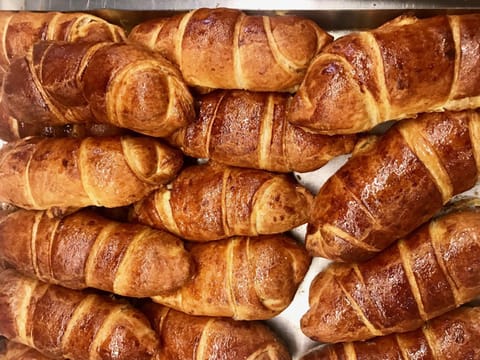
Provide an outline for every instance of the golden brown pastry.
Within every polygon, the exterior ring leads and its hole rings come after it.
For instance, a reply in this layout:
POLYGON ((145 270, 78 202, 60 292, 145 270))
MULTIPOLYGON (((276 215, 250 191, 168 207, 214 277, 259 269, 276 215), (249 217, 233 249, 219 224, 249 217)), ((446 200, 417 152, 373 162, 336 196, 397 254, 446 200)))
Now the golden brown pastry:
POLYGON ((334 263, 318 274, 311 284, 309 296, 310 308, 301 321, 302 330, 308 336, 320 342, 338 342, 363 340, 396 332, 406 332, 420 327, 424 321, 434 318, 476 298, 480 293, 480 209, 472 209, 453 212, 424 225, 408 236, 366 262, 345 264, 334 263))
POLYGON ((452 197, 474 186, 478 178, 478 170, 480 166, 480 117, 478 112, 467 111, 424 114, 415 119, 403 121, 392 128, 381 138, 366 145, 359 151, 324 184, 315 198, 313 205, 306 236, 306 246, 313 255, 341 261, 362 261, 379 252, 397 239, 406 235, 437 213, 452 197))
POLYGON ((81 138, 91 136, 111 136, 126 135, 130 131, 110 124, 90 122, 60 125, 50 125, 39 122, 19 121, 10 115, 9 111, 3 99, 3 85, 4 73, 0 72, 0 139, 6 141, 12 141, 30 136, 53 137, 74 137, 81 138))
POLYGON ((192 97, 180 74, 174 66, 159 55, 143 47, 120 43, 104 42, 97 43, 83 42, 70 43, 45 41, 36 43, 25 56, 15 59, 11 64, 5 76, 3 100, 11 116, 20 121, 56 125, 72 123, 99 122, 126 128, 148 135, 162 137, 189 123, 195 116, 192 97))
POLYGON ((374 30, 349 34, 333 42, 313 60, 300 87, 293 100, 288 119, 294 124, 325 134, 347 134, 368 130, 387 120, 408 118, 422 112, 472 109, 480 106, 480 80, 478 48, 480 43, 480 34, 477 30, 480 24, 480 13, 454 16, 440 16, 422 19, 411 16, 403 16, 395 19, 374 30))
POLYGON ((125 31, 120 27, 110 23, 101 18, 90 14, 75 12, 71 13, 49 12, 28 12, 24 11, 18 12, 2 11, 0 14, 0 68, 6 70, 14 57, 24 56, 33 44, 39 41, 45 40, 64 41, 71 42, 82 41, 97 42, 101 41, 122 42, 126 40, 125 31))
POLYGON ((286 94, 267 92, 253 92, 234 90, 230 91, 216 91, 200 98, 199 114, 194 122, 176 131, 168 140, 189 156, 200 158, 208 158, 227 165, 262 169, 279 172, 289 172, 294 171, 305 172, 318 169, 335 156, 351 152, 356 140, 356 136, 328 136, 310 133, 292 125, 286 121, 286 117, 290 96, 286 94))
POLYGON ((197 315, 231 317, 237 320, 258 320, 271 318, 283 311, 290 303, 310 264, 310 258, 302 245, 286 235, 282 234, 253 237, 232 237, 228 239, 203 243, 189 243, 187 248, 190 252, 197 267, 196 275, 176 291, 163 295, 156 296, 151 298, 156 302, 192 315, 197 315))
POLYGON ((130 297, 147 297, 177 289, 190 278, 193 272, 193 266, 190 255, 185 251, 182 241, 169 233, 137 224, 121 223, 108 220, 89 210, 82 210, 60 219, 50 218, 46 212, 22 210, 18 210, 0 219, 0 260, 24 274, 35 277, 43 281, 75 289, 91 287, 130 297))
MULTIPOLYGON (((9 341, 4 338, 0 340, 0 360, 44 360, 55 359, 47 356, 34 349, 20 343, 9 341)), ((57 359, 61 358, 56 358, 57 359)))
POLYGON ((292 91, 299 85, 311 60, 323 46, 331 41, 332 37, 311 20, 295 16, 250 16, 239 10, 223 8, 202 8, 174 16, 155 19, 141 23, 134 28, 129 35, 129 41, 142 44, 160 53, 178 66, 188 85, 205 88, 240 89, 260 91, 292 91))
POLYGON ((358 360, 362 359, 377 360, 393 359, 414 360, 466 359, 476 359, 480 357, 480 349, 477 342, 480 337, 480 307, 464 307, 452 311, 428 322, 418 330, 375 338, 370 341, 342 343, 326 346, 316 349, 302 357, 301 360, 358 360))
MULTIPOLYGON (((120 27, 109 23, 101 18, 85 13, 34 12, 14 12, 2 11, 0 15, 0 82, 3 83, 3 75, 7 70, 10 63, 14 58, 26 55, 33 44, 42 40, 49 40, 73 42, 80 41, 88 41, 95 42, 102 41, 123 42, 126 38, 124 30, 120 27)), ((0 138, 9 141, 30 135, 41 135, 43 131, 49 131, 38 124, 30 124, 25 128, 25 122, 18 122, 9 112, 3 101, 3 84, 0 93, 0 138)), ((58 129, 57 132, 70 131, 69 129, 58 129)), ((54 130, 51 126, 48 130, 54 130)))
POLYGON ((222 166, 218 164, 207 163, 188 167, 182 170, 178 176, 169 184, 159 189, 135 204, 132 213, 132 218, 140 222, 153 227, 167 230, 183 238, 194 241, 207 241, 225 238, 236 235, 255 235, 281 233, 289 230, 306 222, 312 196, 307 189, 285 175, 272 173, 260 170, 222 166))
POLYGON ((115 207, 131 204, 173 178, 182 166, 183 157, 180 152, 156 140, 145 137, 110 137, 96 138, 90 137, 84 139, 62 138, 49 139, 35 138, 27 138, 8 143, 0 150, 0 176, 2 183, 0 190, 0 201, 10 203, 22 208, 39 210, 56 208, 60 210, 68 208, 77 208, 91 205, 115 207))
POLYGON ((3 82, 6 74, 0 70, 0 139, 6 141, 11 141, 30 136, 55 137, 77 137, 100 136, 114 136, 128 134, 128 129, 120 128, 110 124, 89 122, 80 124, 50 125, 39 122, 23 121, 19 121, 11 115, 5 103, 3 96, 4 95, 3 82))
POLYGON ((237 321, 228 318, 197 316, 189 315, 149 301, 141 308, 150 320, 160 339, 161 345, 161 359, 166 360, 221 360, 225 359, 246 360, 287 360, 291 358, 287 348, 273 331, 266 325, 259 321, 237 321))
POLYGON ((0 273, 0 334, 13 341, 22 343, 54 358, 64 357, 72 360, 143 359, 154 359, 158 351, 159 343, 157 336, 143 313, 124 302, 117 301, 107 296, 89 294, 53 285, 49 285, 17 273, 13 270, 6 270, 0 273))

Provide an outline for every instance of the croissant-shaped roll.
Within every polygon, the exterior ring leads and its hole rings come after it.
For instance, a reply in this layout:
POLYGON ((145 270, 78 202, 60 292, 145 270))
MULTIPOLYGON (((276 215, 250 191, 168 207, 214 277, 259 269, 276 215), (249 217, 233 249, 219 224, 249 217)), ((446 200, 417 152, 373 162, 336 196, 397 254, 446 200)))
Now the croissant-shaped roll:
POLYGON ((249 16, 239 10, 223 8, 201 8, 179 15, 147 21, 134 27, 129 36, 129 41, 143 44, 159 52, 179 67, 188 85, 205 88, 240 89, 262 91, 293 91, 301 81, 311 60, 323 46, 331 41, 332 37, 311 20, 295 16, 249 16))
POLYGON ((11 341, 6 340, 5 338, 0 338, 0 359, 5 360, 47 360, 54 359, 43 354, 34 349, 20 343, 16 343, 11 341))
POLYGON ((58 125, 70 123, 100 122, 126 128, 148 135, 162 137, 189 123, 194 117, 193 99, 178 70, 170 63, 159 55, 143 47, 118 43, 106 42, 96 43, 84 42, 68 43, 43 41, 35 44, 26 56, 15 59, 11 64, 5 76, 3 97, 10 114, 19 121, 58 125))
POLYGON ((480 60, 478 49, 480 45, 480 13, 454 16, 440 16, 424 19, 418 19, 412 16, 403 16, 393 20, 374 30, 349 34, 333 42, 312 61, 301 85, 293 100, 288 119, 296 125, 324 134, 345 134, 366 131, 387 120, 408 118, 422 112, 474 109, 480 106, 480 60))
POLYGON ((362 359, 379 360, 390 359, 423 360, 460 359, 476 359, 480 357, 480 349, 477 342, 480 337, 480 307, 464 307, 452 311, 428 322, 421 328, 414 331, 398 334, 394 334, 362 342, 352 342, 329 345, 316 349, 302 357, 301 360, 358 360, 362 359))
POLYGON ((423 114, 416 119, 402 121, 392 128, 381 138, 368 144, 360 151, 356 153, 322 186, 313 203, 306 238, 306 246, 313 255, 341 261, 363 261, 377 253, 399 238, 403 237, 436 214, 451 197, 474 186, 478 178, 478 170, 480 166, 480 114, 473 111, 423 114))
POLYGON ((480 210, 461 210, 444 216, 424 225, 406 238, 401 240, 365 263, 333 264, 317 275, 311 285, 309 294, 310 308, 301 321, 302 330, 308 336, 319 341, 328 342, 356 341, 392 333, 409 331, 420 327, 424 321, 429 320, 472 300, 480 294, 480 220, 480 210))
MULTIPOLYGON (((127 134, 128 129, 120 128, 110 124, 89 122, 80 124, 50 125, 39 122, 32 122, 19 121, 10 115, 10 113, 3 99, 3 82, 6 74, 0 71, 0 139, 7 141, 11 141, 30 136, 55 137, 77 137, 100 136, 115 136, 127 134)), ((0 19, 2 13, 0 11, 0 19)))
POLYGON ((110 207, 124 206, 137 201, 162 184, 171 180, 181 168, 184 159, 180 152, 151 138, 141 137, 110 137, 96 138, 90 137, 84 139, 62 138, 49 139, 35 138, 27 138, 8 143, 0 150, 0 176, 2 183, 0 190, 0 201, 10 203, 22 208, 40 210, 55 208, 59 209, 84 207, 91 205, 110 207))
MULTIPOLYGON (((93 42, 104 41, 121 42, 126 39, 125 32, 121 27, 111 24, 100 18, 87 13, 31 12, 9 12, 5 11, 0 13, 0 75, 2 86, 0 93, 0 138, 9 141, 30 135, 42 135, 51 136, 52 130, 57 134, 63 134, 67 135, 72 132, 72 128, 50 127, 46 128, 37 124, 29 124, 25 127, 25 122, 18 122, 10 113, 3 100, 3 76, 11 61, 17 57, 25 56, 33 44, 42 40, 49 40, 73 42, 80 41, 89 41, 93 42)), ((74 128, 81 127, 74 132, 84 131, 82 126, 74 125, 74 128)), ((88 127, 85 131, 94 135, 90 130, 95 130, 88 127)))
POLYGON ((310 264, 311 259, 302 245, 297 243, 294 239, 282 234, 255 237, 233 237, 223 240, 204 243, 189 243, 188 248, 198 269, 196 275, 179 289, 173 292, 151 298, 156 302, 192 315, 197 315, 231 317, 237 320, 258 320, 271 318, 283 311, 290 303, 310 264))
POLYGON ((6 270, 0 273, 0 334, 13 341, 25 344, 53 358, 67 358, 72 360, 155 359, 159 346, 158 338, 143 313, 124 302, 116 301, 107 296, 88 294, 82 292, 44 283, 19 274, 12 270, 6 270))
POLYGON ((260 170, 222 166, 218 164, 207 163, 188 167, 182 170, 178 176, 169 184, 159 189, 135 204, 132 213, 132 218, 140 222, 153 227, 167 230, 183 238, 194 241, 207 241, 225 238, 236 235, 248 236, 279 233, 289 230, 306 222, 312 196, 308 190, 290 178, 282 174, 276 174, 260 170))
POLYGON ((104 218, 91 211, 83 210, 60 219, 52 218, 45 212, 22 210, 18 210, 0 219, 0 260, 5 261, 8 265, 25 274, 36 277, 43 281, 75 289, 92 287, 130 297, 146 297, 177 289, 192 275, 193 268, 190 256, 185 250, 182 241, 169 233, 137 224, 119 223, 104 218))
POLYGON ((73 137, 80 138, 92 136, 114 136, 125 135, 129 133, 127 129, 114 126, 114 125, 102 123, 95 123, 91 122, 79 124, 53 125, 49 125, 37 122, 32 123, 18 120, 10 116, 5 104, 2 100, 3 94, 3 74, 0 72, 0 139, 6 141, 12 141, 30 136, 53 137, 73 137))
POLYGON ((7 69, 9 64, 15 57, 24 56, 32 45, 38 41, 49 40, 75 42, 80 40, 94 42, 104 41, 121 42, 126 40, 125 32, 121 27, 111 24, 103 19, 93 15, 85 13, 33 12, 11 12, 5 11, 0 13, 0 68, 7 69))
POLYGON ((148 302, 141 307, 142 311, 146 314, 160 338, 162 360, 220 360, 224 359, 249 360, 259 359, 268 360, 290 360, 291 356, 285 346, 271 329, 260 321, 237 321, 228 318, 197 316, 192 316, 154 303, 148 302))
POLYGON ((312 171, 321 167, 335 156, 351 152, 356 140, 356 136, 328 136, 310 133, 288 123, 286 117, 290 95, 280 93, 253 92, 235 90, 231 91, 217 91, 201 97, 200 102, 199 114, 196 120, 175 132, 168 140, 188 155, 197 158, 209 158, 223 164, 281 172, 297 171, 302 172, 312 171))

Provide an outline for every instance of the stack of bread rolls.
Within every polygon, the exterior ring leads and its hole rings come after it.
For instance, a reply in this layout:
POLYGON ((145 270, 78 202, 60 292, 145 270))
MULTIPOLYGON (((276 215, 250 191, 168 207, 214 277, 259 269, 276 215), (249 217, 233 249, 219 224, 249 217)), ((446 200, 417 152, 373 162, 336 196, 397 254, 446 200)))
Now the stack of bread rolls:
POLYGON ((15 209, 0 213, 0 335, 6 338, 1 354, 8 359, 20 356, 84 359, 291 359, 292 351, 266 322, 289 307, 315 256, 331 260, 332 264, 315 276, 309 291, 309 309, 298 324, 306 336, 321 343, 336 343, 304 355, 305 359, 384 358, 396 353, 410 359, 422 349, 429 360, 450 352, 469 359, 480 356, 473 338, 480 336, 476 308, 461 307, 480 295, 479 234, 480 212, 468 208, 432 219, 453 196, 475 186, 480 168, 479 125, 480 86, 476 74, 480 56, 480 14, 454 15, 420 19, 405 15, 372 30, 352 33, 335 39, 310 18, 288 15, 250 15, 237 9, 204 8, 141 22, 128 30, 86 13, 0 12, 1 48, 0 137, 8 142, 0 149, 0 201, 15 209), (299 183, 293 172, 315 172, 335 157, 352 153, 349 159, 316 193, 299 183), (376 126, 394 120, 399 122, 377 136, 376 126), (291 232, 305 224, 305 238, 299 239, 291 232), (452 326, 463 334, 461 338, 448 332, 452 326))
POLYGON ((331 43, 311 62, 304 79, 293 99, 288 117, 290 122, 316 133, 333 135, 363 133, 371 134, 361 140, 350 158, 319 189, 312 206, 305 237, 306 247, 312 256, 325 258, 334 261, 314 277, 309 289, 309 308, 301 320, 301 328, 307 336, 319 342, 335 344, 320 347, 305 355, 302 359, 378 359, 395 358, 410 359, 479 358, 480 348, 475 342, 479 335, 477 308, 464 306, 480 296, 480 281, 477 255, 480 248, 478 224, 480 213, 476 207, 458 207, 449 212, 445 206, 454 196, 472 188, 478 181, 480 158, 478 143, 480 86, 476 69, 479 59, 480 34, 478 30, 480 14, 466 14, 419 19, 404 15, 375 29, 348 34, 331 43), (380 135, 372 135, 380 123, 387 129, 380 135))

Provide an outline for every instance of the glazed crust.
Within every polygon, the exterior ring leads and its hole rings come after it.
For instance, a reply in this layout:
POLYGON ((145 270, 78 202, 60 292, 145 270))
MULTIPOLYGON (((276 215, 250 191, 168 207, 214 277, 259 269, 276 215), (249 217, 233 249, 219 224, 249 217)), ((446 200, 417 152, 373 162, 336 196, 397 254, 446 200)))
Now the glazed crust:
POLYGON ((17 58, 12 62, 5 76, 3 100, 11 116, 22 122, 37 122, 49 125, 58 125, 72 123, 101 122, 130 129, 143 134, 159 137, 167 136, 175 130, 189 123, 195 116, 192 97, 179 72, 171 63, 146 48, 122 43, 102 42, 78 42, 74 43, 46 41, 36 43, 25 56, 17 58))
POLYGON ((24 56, 29 50, 34 43, 45 40, 73 42, 80 41, 98 42, 100 41, 121 42, 126 40, 126 35, 124 30, 120 27, 110 23, 101 18, 90 14, 84 13, 36 12, 14 12, 2 11, 0 14, 0 66, 5 72, 14 57, 24 56))
POLYGON ((345 136, 328 136, 311 133, 290 124, 286 119, 291 95, 269 92, 254 92, 234 90, 230 91, 216 91, 201 97, 197 119, 175 132, 168 140, 188 155, 197 158, 208 158, 227 165, 268 170, 278 172, 289 172, 294 171, 303 172, 312 171, 321 167, 334 157, 351 152, 357 137, 353 135, 345 136))
POLYGON ((76 360, 123 359, 153 359, 158 350, 159 345, 158 338, 143 313, 125 303, 116 301, 106 296, 85 293, 43 283, 21 275, 12 270, 6 270, 0 273, 0 334, 13 341, 25 344, 55 358, 63 357, 76 360))
POLYGON ((257 359, 270 360, 289 360, 291 357, 286 347, 274 332, 261 321, 237 321, 232 319, 221 317, 193 316, 150 302, 145 304, 141 308, 150 320, 153 327, 159 336, 162 345, 161 352, 163 360, 202 360, 232 358, 239 360, 257 359))
POLYGON ((480 227, 480 212, 476 210, 461 210, 440 217, 430 223, 424 225, 406 238, 401 240, 373 258, 363 263, 333 264, 317 275, 310 287, 310 308, 301 321, 303 333, 319 341, 326 342, 358 341, 392 333, 409 331, 420 327, 424 321, 429 320, 472 300, 480 294, 480 246, 478 234, 480 227))
POLYGON ((81 289, 91 287, 130 297, 146 297, 177 289, 193 274, 193 266, 190 255, 185 251, 182 240, 161 230, 154 230, 142 225, 115 222, 102 217, 92 211, 82 210, 60 219, 52 219, 46 212, 18 210, 0 219, 0 260, 5 261, 8 265, 23 273, 49 283, 53 283, 74 289, 81 289))
POLYGON ((393 127, 379 139, 370 143, 351 157, 347 163, 328 179, 315 198, 313 204, 306 237, 306 246, 312 254, 339 261, 362 261, 371 257, 399 238, 403 237, 436 214, 451 197, 473 187, 477 181, 480 156, 478 145, 480 118, 478 113, 472 111, 423 114, 416 119, 406 120, 393 127))
POLYGON ((129 35, 129 41, 143 44, 159 52, 179 67, 188 85, 205 88, 228 89, 241 89, 257 91, 292 91, 300 83, 311 60, 323 46, 331 41, 332 37, 311 20, 295 16, 249 16, 239 10, 222 8, 209 9, 204 8, 166 18, 155 19, 137 25, 129 35))
POLYGON ((216 240, 236 235, 245 236, 280 233, 289 230, 306 222, 312 197, 308 190, 285 175, 260 170, 222 166, 218 164, 206 164, 187 167, 172 182, 156 191, 135 204, 131 217, 140 222, 153 227, 167 230, 183 238, 194 241, 205 241, 216 240))
POLYGON ((180 152, 154 139, 143 137, 113 137, 91 138, 84 139, 62 138, 53 139, 27 138, 6 144, 0 151, 0 175, 2 182, 0 189, 0 200, 23 208, 36 210, 55 209, 60 211, 70 208, 77 208, 93 205, 109 207, 124 206, 133 203, 173 178, 182 166, 183 157, 180 152))
MULTIPOLYGON (((45 40, 72 42, 82 41, 97 42, 101 41, 122 42, 126 40, 126 35, 123 28, 109 23, 103 19, 86 13, 32 12, 14 12, 2 11, 0 15, 0 77, 1 81, 0 100, 0 138, 4 140, 9 141, 30 135, 50 134, 54 130, 56 134, 72 132, 69 128, 60 128, 56 129, 52 127, 46 129, 43 125, 29 123, 26 127, 26 122, 15 119, 10 113, 3 97, 3 81, 4 75, 14 58, 24 56, 28 53, 34 43, 45 40)), ((83 131, 95 130, 87 126, 83 127, 76 124, 74 127, 79 128, 83 131)), ((32 118, 26 121, 31 122, 32 118)))
POLYGON ((156 302, 189 314, 196 315, 229 317, 239 320, 258 320, 271 318, 278 314, 289 305, 310 264, 310 258, 302 245, 286 235, 280 234, 255 237, 232 237, 228 239, 203 243, 190 243, 188 248, 197 266, 197 271, 195 276, 178 290, 164 295, 156 296, 151 298, 156 302))
POLYGON ((480 351, 477 345, 477 340, 480 335, 480 307, 462 307, 429 321, 419 329, 404 333, 393 334, 362 342, 354 342, 329 345, 314 350, 303 356, 300 360, 335 360, 339 359, 352 360, 369 359, 373 360, 396 359, 426 360, 445 359, 474 359, 480 355, 480 351))
POLYGON ((479 13, 455 16, 442 16, 420 19, 410 16, 403 16, 389 22, 374 30, 349 34, 333 42, 313 60, 293 101, 289 119, 293 123, 323 134, 345 134, 366 131, 387 120, 408 118, 422 112, 474 109, 480 106, 480 81, 478 47, 480 43, 479 13))

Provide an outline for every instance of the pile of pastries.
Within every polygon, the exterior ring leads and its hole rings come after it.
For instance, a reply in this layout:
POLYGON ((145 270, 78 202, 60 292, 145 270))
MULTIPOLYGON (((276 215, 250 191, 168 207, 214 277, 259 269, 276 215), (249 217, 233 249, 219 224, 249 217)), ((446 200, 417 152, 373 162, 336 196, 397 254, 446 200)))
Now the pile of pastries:
POLYGON ((0 138, 5 141, 0 151, 0 241, 0 357, 7 359, 292 359, 292 351, 266 321, 282 313, 291 303, 315 256, 331 260, 331 264, 316 275, 309 289, 309 308, 300 321, 301 331, 320 345, 300 357, 307 359, 401 358, 406 359, 480 358, 480 309, 469 305, 480 293, 480 212, 473 206, 444 211, 452 197, 476 186, 480 164, 480 14, 446 15, 420 19, 406 14, 373 29, 351 33, 336 39, 311 18, 289 15, 250 15, 238 9, 204 8, 143 21, 129 30, 87 13, 0 12, 0 138), (299 183, 293 174, 316 171, 341 154, 349 158, 316 192, 299 183), (306 224, 305 239, 296 239, 291 230, 306 224))

